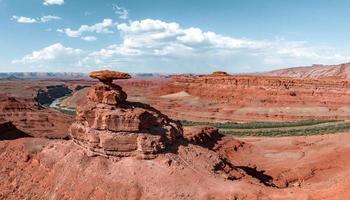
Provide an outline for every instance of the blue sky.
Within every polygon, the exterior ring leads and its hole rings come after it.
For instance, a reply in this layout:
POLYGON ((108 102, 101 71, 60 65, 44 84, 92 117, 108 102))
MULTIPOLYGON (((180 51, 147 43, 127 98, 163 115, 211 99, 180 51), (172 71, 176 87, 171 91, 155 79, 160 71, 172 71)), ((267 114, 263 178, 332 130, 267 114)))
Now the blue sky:
POLYGON ((318 64, 336 64, 350 61, 350 27, 348 22, 350 18, 350 2, 345 0, 227 0, 122 0, 0 0, 0 72, 17 71, 65 71, 84 72, 97 69, 113 69, 131 72, 147 72, 176 73, 183 72, 206 73, 216 70, 222 70, 235 73, 263 71, 295 66, 318 64))

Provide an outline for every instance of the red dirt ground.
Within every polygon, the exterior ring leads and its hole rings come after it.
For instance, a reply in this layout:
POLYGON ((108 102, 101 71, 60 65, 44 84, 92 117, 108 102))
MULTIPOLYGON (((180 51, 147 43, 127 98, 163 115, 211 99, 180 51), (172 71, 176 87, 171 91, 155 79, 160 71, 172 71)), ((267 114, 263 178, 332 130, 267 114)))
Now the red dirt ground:
POLYGON ((245 175, 237 180, 229 180, 219 174, 214 173, 211 167, 213 163, 209 158, 217 153, 195 145, 181 146, 176 154, 170 153, 163 154, 152 160, 138 160, 134 158, 124 158, 118 162, 99 156, 90 156, 87 152, 70 141, 33 138, 0 141, 1 155, 0 175, 2 182, 0 186, 0 199, 7 199, 347 199, 350 195, 348 188, 350 184, 349 157, 350 149, 347 143, 350 137, 349 133, 340 134, 297 138, 290 137, 282 138, 242 138, 244 144, 237 147, 238 142, 234 138, 227 137, 219 141, 216 152, 243 170, 245 175))

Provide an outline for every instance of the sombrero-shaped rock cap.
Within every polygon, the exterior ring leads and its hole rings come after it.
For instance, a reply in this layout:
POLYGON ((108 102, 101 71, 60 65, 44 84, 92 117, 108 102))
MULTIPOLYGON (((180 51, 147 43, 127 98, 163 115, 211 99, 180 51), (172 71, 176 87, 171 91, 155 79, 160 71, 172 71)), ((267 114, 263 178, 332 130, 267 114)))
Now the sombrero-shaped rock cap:
POLYGON ((94 71, 89 74, 89 75, 91 78, 100 80, 101 82, 110 83, 114 80, 119 79, 129 79, 132 77, 127 73, 122 72, 107 70, 101 70, 99 71, 94 71))

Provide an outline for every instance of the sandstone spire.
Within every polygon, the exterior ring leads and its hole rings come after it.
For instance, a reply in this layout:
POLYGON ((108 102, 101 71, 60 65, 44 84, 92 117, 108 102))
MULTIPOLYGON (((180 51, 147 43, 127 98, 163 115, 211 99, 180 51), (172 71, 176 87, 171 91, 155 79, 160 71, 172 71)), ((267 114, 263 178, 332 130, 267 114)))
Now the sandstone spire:
POLYGON ((127 102, 127 95, 120 86, 112 83, 113 79, 127 79, 132 77, 129 74, 120 72, 110 71, 98 71, 90 73, 90 77, 100 80, 101 82, 91 88, 87 96, 86 101, 79 105, 77 109, 76 123, 75 121, 69 130, 74 142, 100 155, 121 157, 126 156, 134 156, 147 159, 154 158, 156 154, 165 150, 167 146, 172 144, 177 138, 182 136, 182 127, 180 123, 170 119, 159 111, 148 105, 136 102, 127 102))
POLYGON ((127 97, 127 95, 124 91, 123 92, 121 87, 117 85, 112 83, 114 81, 112 80, 123 79, 128 79, 132 77, 129 74, 121 72, 105 70, 100 70, 102 71, 94 71, 89 74, 90 78, 98 79, 101 83, 98 84, 91 89, 88 94, 88 98, 93 102, 102 103, 104 104, 115 105, 119 104, 124 103, 127 97))

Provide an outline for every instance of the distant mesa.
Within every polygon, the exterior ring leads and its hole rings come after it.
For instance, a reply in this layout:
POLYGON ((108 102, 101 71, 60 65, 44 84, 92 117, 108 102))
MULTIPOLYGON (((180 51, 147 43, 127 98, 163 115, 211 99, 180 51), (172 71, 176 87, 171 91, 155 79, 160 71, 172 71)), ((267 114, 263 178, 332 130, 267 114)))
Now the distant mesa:
POLYGON ((327 65, 313 64, 312 66, 292 67, 293 68, 280 69, 272 71, 266 72, 258 73, 255 75, 272 76, 285 77, 300 78, 317 79, 321 78, 326 79, 350 79, 350 63, 342 63, 344 64, 331 65, 327 65))
POLYGON ((87 78, 87 74, 83 73, 65 72, 54 72, 56 73, 48 72, 15 72, 1 73, 0 71, 0 80, 11 80, 9 81, 16 80, 63 80, 61 79, 70 80, 80 80, 85 79, 87 78))
POLYGON ((115 71, 106 70, 102 70, 100 71, 94 71, 89 74, 90 77, 94 79, 97 79, 102 82, 107 84, 111 84, 113 80, 122 79, 129 79, 132 77, 127 73, 126 73, 115 71))
POLYGON ((216 71, 211 74, 213 76, 228 76, 230 75, 226 72, 222 71, 216 71))
POLYGON ((24 80, 20 78, 19 78, 12 74, 12 75, 7 76, 9 77, 4 78, 0 78, 0 80, 10 80, 8 81, 13 80, 24 80))

